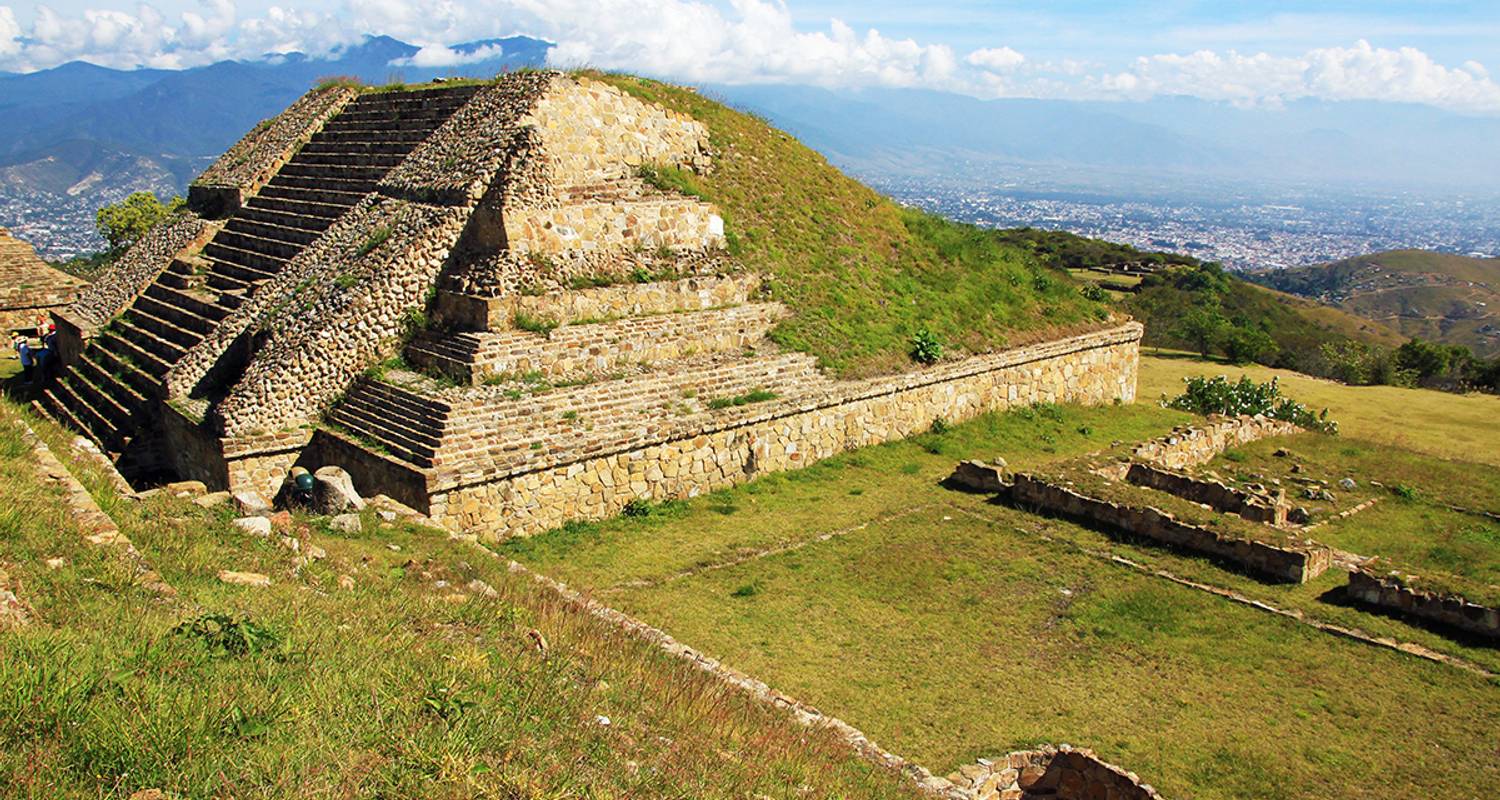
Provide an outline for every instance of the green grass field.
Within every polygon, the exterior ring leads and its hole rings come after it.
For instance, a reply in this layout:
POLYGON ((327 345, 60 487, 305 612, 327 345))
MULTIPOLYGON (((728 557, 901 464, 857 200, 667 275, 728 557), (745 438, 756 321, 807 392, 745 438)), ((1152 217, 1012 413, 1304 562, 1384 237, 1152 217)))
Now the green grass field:
MULTIPOLYGON (((993 417, 908 441, 869 449, 639 517, 577 526, 504 546, 506 553, 581 587, 756 676, 864 729, 879 743, 942 772, 974 758, 1047 742, 1085 745, 1145 776, 1169 798, 1359 798, 1373 796, 1490 796, 1500 790, 1500 765, 1492 756, 1493 721, 1500 712, 1500 684, 1465 671, 1345 639, 1113 563, 1111 554, 1330 622, 1425 646, 1500 672, 1496 649, 1347 605, 1337 569, 1303 586, 1267 585, 1194 557, 1169 552, 937 487, 958 458, 1001 455, 1022 469, 1163 432, 1189 418, 1144 402, 1124 408, 1041 408, 993 417)), ((1345 430, 1375 431, 1382 403, 1361 419, 1366 390, 1289 380, 1292 397, 1337 402, 1345 430), (1316 398, 1303 398, 1304 384, 1322 389, 1316 398)), ((1430 486, 1433 497, 1467 467, 1415 454, 1386 472, 1430 486)), ((1194 370, 1214 371, 1217 364, 1144 358, 1142 397, 1194 370)), ((1386 449, 1347 436, 1329 441, 1339 459, 1377 459, 1386 449)), ((1473 399, 1420 391, 1437 408, 1468 408, 1473 399)), ((1457 430, 1461 417, 1428 420, 1430 430, 1457 430)), ((1493 491, 1481 482, 1460 495, 1493 491)))
MULTIPOLYGON (((73 467, 146 558, 179 593, 177 600, 163 600, 141 587, 118 554, 85 543, 55 491, 38 480, 16 424, 18 409, 8 403, 0 408, 0 583, 32 607, 34 624, 0 632, 0 798, 126 798, 139 789, 160 788, 173 798, 228 797, 313 798, 912 797, 896 776, 878 771, 825 733, 811 731, 573 609, 492 558, 439 532, 367 518, 364 535, 335 535, 320 518, 299 518, 294 532, 304 553, 316 545, 327 557, 304 564, 275 538, 250 537, 230 527, 228 513, 165 497, 141 503, 118 499, 98 471, 81 461, 73 467), (272 585, 245 589, 216 580, 221 569, 264 573, 272 585), (535 628, 550 644, 540 653, 529 633, 535 628), (496 595, 470 584, 484 580, 496 595)), ((67 434, 39 425, 58 457, 68 458, 67 434)))

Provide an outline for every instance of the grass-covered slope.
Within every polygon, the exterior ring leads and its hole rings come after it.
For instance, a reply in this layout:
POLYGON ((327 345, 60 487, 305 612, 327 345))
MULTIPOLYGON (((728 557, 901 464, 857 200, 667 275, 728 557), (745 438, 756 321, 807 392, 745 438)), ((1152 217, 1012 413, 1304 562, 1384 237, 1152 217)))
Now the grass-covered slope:
POLYGON ((716 204, 725 218, 731 250, 747 268, 771 275, 773 295, 792 309, 794 315, 772 334, 781 345, 818 355, 825 366, 848 377, 910 368, 911 336, 924 328, 938 337, 948 354, 990 351, 1101 324, 1107 314, 1105 305, 1085 299, 1072 279, 999 234, 904 208, 839 172, 820 155, 762 120, 683 88, 629 76, 588 73, 638 97, 693 116, 708 127, 716 155, 713 173, 702 176, 663 169, 656 179, 716 204))
POLYGON ((1351 313, 1386 324, 1405 335, 1471 348, 1482 357, 1500 355, 1500 259, 1483 259, 1415 250, 1402 250, 1368 255, 1323 265, 1255 273, 1253 280, 1283 291, 1319 300, 1351 313))

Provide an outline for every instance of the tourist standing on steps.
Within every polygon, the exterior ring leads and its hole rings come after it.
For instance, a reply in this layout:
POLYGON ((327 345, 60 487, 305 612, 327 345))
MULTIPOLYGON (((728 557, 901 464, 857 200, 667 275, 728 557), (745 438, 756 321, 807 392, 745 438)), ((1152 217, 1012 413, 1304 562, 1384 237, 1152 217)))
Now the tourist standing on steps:
POLYGON ((14 347, 19 357, 22 366, 24 383, 29 386, 32 382, 32 375, 35 364, 35 356, 30 346, 29 340, 24 336, 19 336, 15 338, 14 347))
POLYGON ((56 348, 57 338, 56 325, 48 322, 42 340, 44 357, 42 361, 41 379, 45 382, 51 379, 60 366, 59 354, 56 348))

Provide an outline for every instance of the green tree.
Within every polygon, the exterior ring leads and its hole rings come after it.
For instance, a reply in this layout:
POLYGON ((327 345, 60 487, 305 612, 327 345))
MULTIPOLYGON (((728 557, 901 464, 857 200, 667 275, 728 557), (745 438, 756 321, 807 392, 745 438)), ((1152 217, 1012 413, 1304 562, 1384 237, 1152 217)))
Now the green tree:
POLYGON ((1184 315, 1174 331, 1175 335, 1192 344, 1202 357, 1207 358, 1215 345, 1220 339, 1228 323, 1219 308, 1213 305, 1197 307, 1184 315))
POLYGON ((1252 325, 1241 324, 1226 329, 1222 337, 1221 346, 1227 358, 1234 364, 1257 363, 1268 363, 1276 354, 1279 348, 1274 340, 1266 331, 1252 325))
POLYGON ((152 192, 135 192, 118 203, 110 204, 100 208, 96 214, 96 226, 99 233, 107 242, 111 251, 121 251, 131 246, 154 226, 182 207, 185 201, 180 197, 175 197, 169 203, 163 204, 152 192))

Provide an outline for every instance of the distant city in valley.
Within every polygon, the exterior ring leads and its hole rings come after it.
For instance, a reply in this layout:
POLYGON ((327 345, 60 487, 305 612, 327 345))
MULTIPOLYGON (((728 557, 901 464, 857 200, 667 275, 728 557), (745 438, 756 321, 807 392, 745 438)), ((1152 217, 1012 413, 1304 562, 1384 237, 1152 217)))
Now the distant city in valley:
POLYGON ((1500 257, 1500 205, 1492 199, 1357 196, 1305 191, 1289 197, 1273 198, 1253 192, 1226 192, 1223 200, 1173 198, 1166 196, 1127 198, 1082 192, 1052 191, 1017 180, 990 188, 966 188, 950 181, 904 178, 875 182, 900 202, 964 221, 995 228, 1031 227, 1062 230, 1146 249, 1186 254, 1240 270, 1304 266, 1393 249, 1418 249, 1484 257, 1500 257))

